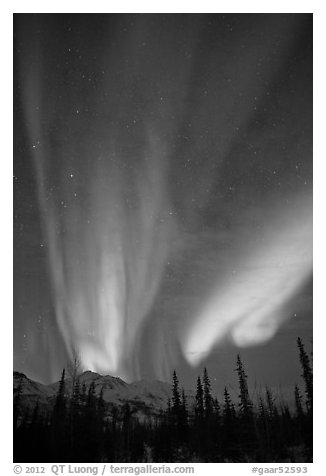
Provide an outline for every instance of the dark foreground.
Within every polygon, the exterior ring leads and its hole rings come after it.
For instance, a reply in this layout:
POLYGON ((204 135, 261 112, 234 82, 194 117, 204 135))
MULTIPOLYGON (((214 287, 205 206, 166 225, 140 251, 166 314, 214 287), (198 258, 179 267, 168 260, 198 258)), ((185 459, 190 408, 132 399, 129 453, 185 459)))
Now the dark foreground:
POLYGON ((41 413, 37 404, 32 414, 22 411, 22 393, 19 387, 14 398, 14 462, 215 462, 312 462, 312 370, 309 358, 300 339, 297 340, 306 396, 301 395, 298 387, 294 387, 295 412, 291 413, 286 403, 276 405, 271 392, 267 387, 255 406, 252 402, 248 393, 247 379, 241 359, 237 358, 237 371, 239 383, 239 401, 233 402, 226 387, 222 403, 212 396, 209 377, 205 368, 203 378, 198 377, 195 400, 191 405, 179 385, 177 376, 174 371, 171 397, 166 408, 158 414, 141 420, 134 415, 132 409, 128 403, 121 409, 108 410, 102 394, 96 395, 94 385, 81 389, 77 376, 70 394, 65 389, 65 371, 62 377, 54 406, 47 414, 41 413))

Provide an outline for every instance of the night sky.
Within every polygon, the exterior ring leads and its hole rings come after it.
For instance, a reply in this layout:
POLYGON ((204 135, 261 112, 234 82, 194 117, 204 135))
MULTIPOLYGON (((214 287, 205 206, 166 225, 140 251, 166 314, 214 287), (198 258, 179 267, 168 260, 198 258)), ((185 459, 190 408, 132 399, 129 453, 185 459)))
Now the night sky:
POLYGON ((252 384, 288 388, 301 381, 295 338, 301 336, 310 352, 312 335, 312 15, 297 14, 101 14, 15 14, 14 66, 14 368, 43 383, 57 380, 74 347, 80 353, 84 368, 127 379, 154 378, 168 380, 174 367, 184 385, 193 386, 198 372, 206 365, 216 390, 235 383, 235 356, 240 351, 252 384))

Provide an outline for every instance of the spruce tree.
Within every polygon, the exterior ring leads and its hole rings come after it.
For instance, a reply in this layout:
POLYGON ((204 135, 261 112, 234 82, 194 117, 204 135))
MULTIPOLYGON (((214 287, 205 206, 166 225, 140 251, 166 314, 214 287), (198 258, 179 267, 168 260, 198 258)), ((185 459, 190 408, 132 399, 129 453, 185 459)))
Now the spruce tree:
POLYGON ((65 461, 68 448, 69 440, 69 432, 67 436, 66 425, 66 416, 67 410, 66 406, 65 385, 65 369, 63 369, 61 378, 52 415, 52 433, 51 444, 53 453, 52 456, 52 460, 56 460, 65 461))
POLYGON ((172 412, 176 415, 178 415, 180 411, 181 403, 179 388, 179 383, 176 372, 174 369, 173 375, 173 379, 172 396, 172 412))
POLYGON ((80 402, 80 383, 78 378, 76 378, 73 389, 72 393, 71 404, 71 412, 73 416, 76 416, 79 410, 80 402))
POLYGON ((86 454, 89 461, 92 462, 96 461, 98 448, 99 448, 99 443, 97 439, 97 399, 94 380, 92 381, 89 387, 87 398, 87 401, 85 409, 85 427, 87 430, 87 434, 85 438, 86 454))
POLYGON ((268 413, 268 416, 269 420, 275 419, 278 415, 278 412, 275 404, 273 395, 271 390, 267 387, 265 388, 266 396, 266 401, 268 413))
POLYGON ((210 381, 206 367, 205 367, 204 371, 203 382, 203 395, 204 403, 205 419, 209 419, 212 413, 213 407, 213 401, 211 393, 211 386, 210 381))
POLYGON ((295 385, 295 392, 294 390, 295 401, 296 415, 299 421, 302 421, 303 419, 304 412, 302 406, 302 401, 301 403, 302 397, 302 396, 297 385, 295 385))
POLYGON ((213 410, 215 417, 216 421, 219 422, 220 422, 221 413, 220 404, 216 396, 213 400, 213 410))
POLYGON ((308 412, 312 412, 313 404, 313 375, 309 357, 300 338, 298 338, 297 343, 299 351, 300 360, 303 372, 302 374, 305 384, 306 401, 306 405, 308 412))
POLYGON ((202 418, 204 413, 204 396, 203 389, 200 377, 199 375, 197 379, 197 384, 195 402, 195 409, 196 415, 198 418, 202 418))
POLYGON ((245 417, 251 417, 252 415, 253 405, 250 398, 248 388, 247 381, 247 377, 239 353, 237 356, 237 365, 236 370, 238 374, 239 385, 240 391, 239 397, 240 401, 239 406, 239 410, 240 416, 245 417))
POLYGON ((72 390, 72 394, 70 402, 69 426, 70 438, 70 447, 73 454, 76 450, 77 444, 80 437, 78 429, 80 413, 80 385, 78 375, 74 381, 74 385, 72 390))
POLYGON ((187 404, 185 392, 183 387, 182 389, 181 400, 181 409, 182 419, 185 424, 187 424, 187 404))
POLYGON ((230 422, 234 420, 236 416, 235 408, 230 396, 230 395, 228 390, 226 386, 224 389, 224 397, 223 416, 224 424, 227 426, 230 422))
POLYGON ((236 370, 238 375, 239 387, 240 391, 239 398, 239 423, 238 427, 239 437, 243 454, 242 458, 247 458, 249 454, 252 457, 257 457, 252 453, 259 448, 257 448, 257 438, 255 424, 253 405, 249 395, 247 380, 247 376, 239 354, 237 356, 237 365, 236 370))
POLYGON ((183 442, 185 442, 184 441, 186 437, 188 425, 188 418, 187 403, 184 388, 182 388, 181 399, 180 419, 179 420, 180 432, 180 436, 183 442))
POLYGON ((237 441, 236 414, 234 405, 232 401, 227 386, 224 389, 224 396, 222 425, 223 429, 221 436, 222 436, 222 451, 223 457, 227 459, 232 461, 235 456, 236 452, 237 441))
POLYGON ((61 379, 60 381, 58 390, 55 403, 54 410, 55 417, 60 420, 60 419, 64 419, 65 415, 66 408, 65 389, 65 369, 63 369, 61 379))

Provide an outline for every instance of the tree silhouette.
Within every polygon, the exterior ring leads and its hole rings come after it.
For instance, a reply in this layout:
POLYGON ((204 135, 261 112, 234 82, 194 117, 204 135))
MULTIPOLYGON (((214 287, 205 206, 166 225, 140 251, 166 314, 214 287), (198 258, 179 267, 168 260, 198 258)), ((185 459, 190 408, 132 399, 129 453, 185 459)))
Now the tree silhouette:
POLYGON ((210 381, 206 367, 204 368, 203 385, 203 399, 205 415, 205 418, 208 419, 211 417, 213 410, 213 401, 211 393, 211 385, 210 381))
POLYGON ((67 405, 65 391, 65 369, 63 369, 61 378, 53 410, 52 417, 52 438, 51 438, 54 460, 57 460, 61 458, 62 461, 66 461, 67 457, 67 433, 66 429, 67 425, 66 415, 67 405))
POLYGON ((225 387, 224 390, 223 418, 222 421, 222 443, 224 458, 234 460, 237 453, 237 435, 236 418, 236 414, 235 407, 232 401, 227 387, 225 387))
POLYGON ((297 385, 295 385, 295 392, 294 390, 295 401, 296 415, 299 421, 303 421, 304 411, 303 412, 302 401, 302 396, 297 385))
POLYGON ((182 440, 185 440, 186 436, 187 436, 188 422, 187 399, 186 398, 185 392, 183 387, 182 389, 181 400, 180 421, 180 435, 182 440))
POLYGON ((63 369, 61 379, 60 381, 58 390, 54 407, 54 415, 57 420, 63 420, 65 416, 66 405, 65 392, 65 369, 63 369))
POLYGON ((240 392, 239 395, 239 416, 238 427, 239 437, 242 442, 242 446, 244 454, 243 457, 245 458, 247 454, 253 451, 257 446, 256 430, 253 409, 253 404, 250 398, 248 389, 247 378, 242 361, 239 354, 237 356, 236 369, 238 376, 239 388, 240 392))
POLYGON ((239 399, 240 399, 239 406, 239 411, 240 417, 251 418, 252 414, 253 405, 250 398, 248 389, 247 378, 239 353, 237 356, 237 364, 236 369, 238 376, 239 386, 240 390, 239 399))
POLYGON ((200 377, 199 375, 197 379, 197 384, 195 400, 195 409, 196 415, 198 419, 202 419, 204 414, 204 395, 203 388, 200 377))
POLYGON ((176 372, 174 369, 173 373, 173 377, 172 396, 172 412, 176 415, 178 415, 180 411, 181 403, 179 387, 179 383, 176 372))
MULTIPOLYGON (((299 386, 294 387, 295 412, 291 413, 286 402, 277 402, 269 388, 261 395, 255 408, 249 395, 247 378, 242 361, 238 355, 236 369, 239 382, 239 398, 237 410, 226 386, 220 408, 218 399, 213 395, 207 370, 203 369, 203 379, 197 377, 194 402, 191 395, 187 396, 177 377, 173 372, 171 397, 166 408, 162 408, 157 414, 143 414, 143 418, 137 418, 133 401, 127 401, 121 406, 105 401, 105 388, 101 387, 99 395, 93 379, 88 388, 76 378, 72 392, 65 380, 65 370, 63 370, 56 395, 48 417, 44 412, 41 400, 32 408, 23 410, 22 379, 18 383, 14 397, 14 462, 51 462, 55 461, 96 462, 190 462, 265 462, 312 461, 312 408, 303 406, 299 386)), ((312 379, 312 371, 301 341, 300 343, 300 360, 306 385, 306 394, 308 402, 311 394, 309 386, 312 379)))
POLYGON ((309 357, 304 347, 302 340, 298 337, 297 342, 299 352, 300 360, 303 372, 302 374, 305 384, 306 401, 306 405, 308 412, 312 412, 313 406, 313 375, 309 357))

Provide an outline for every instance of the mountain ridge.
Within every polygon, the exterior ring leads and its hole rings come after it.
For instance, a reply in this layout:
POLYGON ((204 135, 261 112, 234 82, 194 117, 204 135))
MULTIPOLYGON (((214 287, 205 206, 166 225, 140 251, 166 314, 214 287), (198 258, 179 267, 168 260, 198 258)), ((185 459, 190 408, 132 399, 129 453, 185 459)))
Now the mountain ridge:
MULTIPOLYGON (((120 377, 116 377, 109 375, 103 375, 87 370, 80 374, 78 377, 81 389, 85 385, 87 392, 91 384, 94 384, 95 392, 98 396, 102 392, 104 402, 106 404, 108 413, 112 412, 113 407, 120 408, 127 403, 130 405, 131 409, 138 417, 153 416, 159 414, 161 410, 165 410, 167 406, 167 401, 171 394, 171 384, 157 380, 151 381, 143 379, 129 383, 123 381, 120 377)), ((21 372, 13 371, 13 384, 14 396, 16 395, 21 384, 21 404, 26 412, 30 413, 34 409, 37 403, 42 413, 49 412, 53 408, 60 382, 55 382, 46 385, 31 379, 21 372)), ((65 389, 67 395, 71 394, 72 386, 72 379, 68 377, 65 381, 65 389)))

